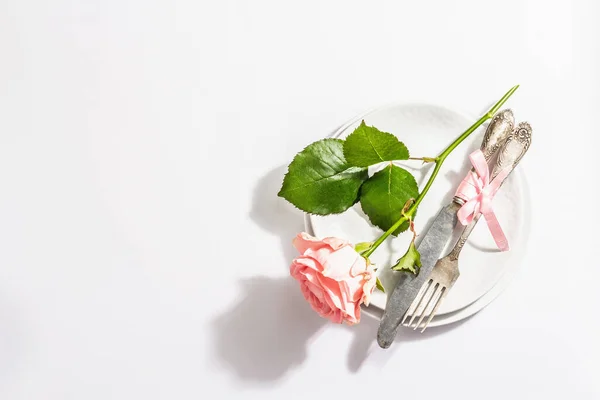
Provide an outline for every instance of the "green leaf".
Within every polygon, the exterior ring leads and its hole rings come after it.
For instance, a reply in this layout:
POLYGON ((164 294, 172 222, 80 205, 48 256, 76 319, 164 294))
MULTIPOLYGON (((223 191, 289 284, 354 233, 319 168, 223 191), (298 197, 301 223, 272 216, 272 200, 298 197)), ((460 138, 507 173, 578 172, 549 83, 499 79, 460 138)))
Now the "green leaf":
POLYGON ((409 152, 406 146, 401 142, 391 133, 383 132, 372 126, 367 126, 364 121, 347 137, 344 146, 344 155, 349 163, 354 166, 365 167, 385 161, 401 160, 405 160, 409 158, 409 152))
POLYGON ((362 243, 357 243, 354 247, 355 251, 359 253, 361 253, 369 249, 370 249, 374 242, 360 242, 362 243))
POLYGON ((421 266, 420 255, 415 245, 413 240, 404 256, 401 257, 393 267, 392 265, 392 270, 397 271, 403 271, 410 272, 416 274, 421 266))
MULTIPOLYGON (((362 185, 360 197, 361 207, 372 223, 385 231, 391 228, 398 220, 401 216, 403 207, 408 200, 417 198, 419 193, 418 186, 414 177, 409 172, 404 169, 394 165, 389 165, 382 170, 376 173, 362 185)), ((392 233, 397 235, 409 227, 408 220, 392 233)))
POLYGON ((378 289, 384 293, 385 293, 385 289, 380 280, 377 276, 376 278, 376 288, 378 289))
POLYGON ((349 165, 346 161, 343 154, 343 140, 337 139, 324 139, 313 143, 297 154, 289 166, 281 189, 278 194, 300 209, 308 213, 323 215, 341 213, 350 207, 358 201, 359 188, 368 177, 367 169, 349 165))

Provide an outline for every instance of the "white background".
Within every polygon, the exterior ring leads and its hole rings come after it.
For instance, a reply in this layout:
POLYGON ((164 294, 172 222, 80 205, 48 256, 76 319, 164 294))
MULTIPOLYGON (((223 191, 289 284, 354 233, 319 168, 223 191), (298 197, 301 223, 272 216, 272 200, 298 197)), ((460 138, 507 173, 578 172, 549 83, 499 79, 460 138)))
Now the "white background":
POLYGON ((297 399, 316 398, 430 398, 497 399, 534 397, 598 399, 599 322, 598 318, 597 197, 598 111, 600 107, 600 4, 596 1, 282 1, 2 0, 0 10, 0 399, 194 399, 217 398, 297 399), (527 119, 534 127, 534 144, 521 165, 529 180, 534 208, 528 254, 511 286, 486 309, 463 323, 418 334, 402 332, 392 348, 384 352, 374 342, 377 324, 368 318, 354 328, 328 324, 309 309, 287 271, 294 254, 290 239, 303 228, 301 215, 276 197, 284 169, 296 152, 366 109, 393 101, 429 100, 477 113, 516 83, 522 86, 509 102, 519 120, 527 119))

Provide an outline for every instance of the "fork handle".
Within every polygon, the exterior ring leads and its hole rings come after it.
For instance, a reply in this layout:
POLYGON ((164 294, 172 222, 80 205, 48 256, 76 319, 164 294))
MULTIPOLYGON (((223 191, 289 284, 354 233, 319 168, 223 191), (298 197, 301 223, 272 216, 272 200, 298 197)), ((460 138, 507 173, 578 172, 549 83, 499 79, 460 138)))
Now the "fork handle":
POLYGON ((482 214, 477 214, 469 225, 465 227, 459 239, 448 256, 451 261, 457 261, 464 245, 468 239, 469 236, 473 230, 482 214))
MULTIPOLYGON (((503 170, 508 170, 508 174, 499 185, 503 185, 507 178, 517 165, 530 147, 532 130, 530 125, 526 122, 521 122, 513 131, 509 136, 503 146, 493 168, 491 180, 495 179, 503 170)), ((457 260, 464 245, 476 225, 482 214, 477 214, 469 225, 465 227, 459 239, 448 256, 453 261, 457 260)))

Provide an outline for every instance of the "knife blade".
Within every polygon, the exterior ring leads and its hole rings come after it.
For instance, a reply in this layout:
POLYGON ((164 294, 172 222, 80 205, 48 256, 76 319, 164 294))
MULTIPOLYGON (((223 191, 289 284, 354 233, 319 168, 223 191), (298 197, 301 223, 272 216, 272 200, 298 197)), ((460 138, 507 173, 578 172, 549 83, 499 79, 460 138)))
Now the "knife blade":
POLYGON ((379 346, 383 348, 388 348, 394 340, 402 318, 433 268, 453 231, 457 221, 456 214, 460 206, 453 202, 439 211, 432 225, 423 237, 417 248, 421 256, 421 266, 418 274, 404 273, 388 298, 378 330, 377 339, 379 346))
MULTIPOLYGON (((451 236, 457 221, 456 213, 463 203, 455 197, 452 202, 441 209, 430 227, 424 235, 417 248, 421 256, 421 266, 417 275, 407 273, 403 273, 398 282, 388 297, 378 330, 377 339, 379 346, 383 348, 389 348, 394 340, 402 319, 423 284, 431 272, 451 236)), ((504 142, 514 127, 514 116, 509 108, 496 114, 486 130, 481 146, 481 150, 488 161, 504 142)))

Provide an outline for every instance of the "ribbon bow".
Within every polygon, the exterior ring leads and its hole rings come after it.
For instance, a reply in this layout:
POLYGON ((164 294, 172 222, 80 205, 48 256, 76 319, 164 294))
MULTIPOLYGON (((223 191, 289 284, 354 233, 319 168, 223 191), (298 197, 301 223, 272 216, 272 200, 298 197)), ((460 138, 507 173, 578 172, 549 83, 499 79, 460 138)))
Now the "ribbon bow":
POLYGON ((505 169, 490 182, 489 168, 486 160, 481 150, 477 150, 469 155, 470 160, 476 171, 470 171, 466 178, 460 184, 455 195, 466 202, 459 210, 457 214, 458 220, 464 225, 469 225, 480 212, 484 217, 489 229, 498 247, 501 251, 505 251, 509 249, 508 242, 492 208, 492 200, 499 189, 503 181, 509 173, 509 169, 505 169))

